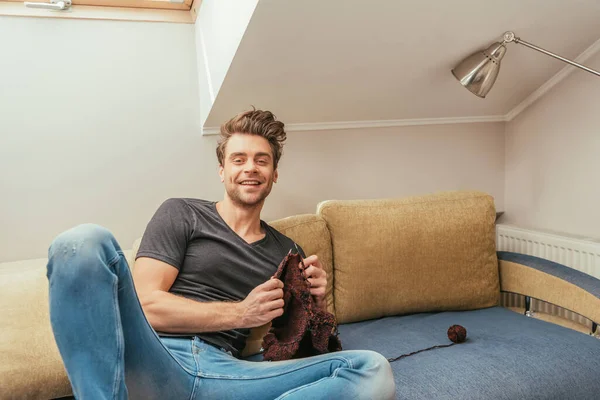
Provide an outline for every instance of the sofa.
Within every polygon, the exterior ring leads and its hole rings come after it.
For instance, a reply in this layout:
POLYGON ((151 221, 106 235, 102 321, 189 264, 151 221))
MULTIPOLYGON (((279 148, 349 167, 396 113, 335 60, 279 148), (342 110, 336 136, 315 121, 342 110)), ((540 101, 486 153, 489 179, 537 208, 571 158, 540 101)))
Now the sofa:
MULTIPOLYGON (((399 399, 600 399, 600 340, 594 335, 560 325, 560 318, 554 317, 552 323, 500 306, 501 292, 517 293, 552 303, 582 315, 594 322, 593 329, 600 320, 600 280, 567 267, 546 260, 514 253, 497 252, 495 245, 495 210, 493 198, 487 194, 473 191, 457 191, 409 198, 347 201, 323 201, 315 214, 293 216, 271 222, 273 226, 300 244, 307 254, 317 254, 328 274, 327 305, 336 317, 343 349, 374 349, 390 359, 416 352, 391 363, 399 399), (447 329, 456 323, 467 329, 466 342, 419 352, 427 348, 450 344, 447 329)), ((0 399, 46 399, 68 396, 71 391, 49 324, 45 258, 0 264, 0 308, 3 322, 0 334, 0 399)), ((260 357, 261 340, 269 327, 265 326, 253 329, 242 354, 254 360, 260 357)), ((126 253, 131 265, 139 240, 126 253)))

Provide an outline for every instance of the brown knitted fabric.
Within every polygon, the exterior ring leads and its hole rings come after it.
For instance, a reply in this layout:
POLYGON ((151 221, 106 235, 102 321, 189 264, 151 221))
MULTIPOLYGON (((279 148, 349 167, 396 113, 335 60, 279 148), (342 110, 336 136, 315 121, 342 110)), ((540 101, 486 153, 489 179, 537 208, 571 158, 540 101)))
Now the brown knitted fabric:
POLYGON ((264 360, 275 361, 299 358, 341 350, 341 343, 337 335, 337 326, 335 318, 332 314, 317 307, 311 295, 309 282, 302 275, 302 271, 298 266, 301 261, 300 254, 294 254, 290 251, 280 264, 274 277, 280 279, 284 284, 284 314, 272 321, 272 330, 263 338, 264 360))

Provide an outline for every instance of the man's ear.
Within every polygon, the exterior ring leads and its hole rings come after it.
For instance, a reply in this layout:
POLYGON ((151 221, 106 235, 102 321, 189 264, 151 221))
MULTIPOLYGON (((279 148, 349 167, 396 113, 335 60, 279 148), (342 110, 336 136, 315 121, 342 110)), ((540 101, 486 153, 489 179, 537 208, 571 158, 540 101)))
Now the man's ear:
POLYGON ((276 183, 277 183, 278 175, 278 170, 275 170, 274 173, 273 178, 273 182, 276 183))
POLYGON ((222 183, 223 181, 224 183, 224 169, 222 165, 219 165, 219 169, 218 172, 222 183))

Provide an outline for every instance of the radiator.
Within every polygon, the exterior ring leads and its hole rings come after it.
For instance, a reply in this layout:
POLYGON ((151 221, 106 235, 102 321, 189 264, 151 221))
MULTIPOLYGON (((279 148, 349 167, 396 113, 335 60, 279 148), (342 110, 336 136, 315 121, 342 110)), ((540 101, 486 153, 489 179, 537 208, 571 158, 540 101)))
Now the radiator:
MULTIPOLYGON (((600 243, 592 240, 578 239, 519 228, 507 225, 497 224, 496 229, 496 243, 498 251, 510 251, 535 256, 556 262, 583 272, 600 279, 600 243)), ((531 310, 561 317, 591 328, 593 322, 577 314, 540 300, 532 299, 531 304, 531 310)), ((509 293, 501 293, 501 306, 525 308, 525 296, 509 293)))

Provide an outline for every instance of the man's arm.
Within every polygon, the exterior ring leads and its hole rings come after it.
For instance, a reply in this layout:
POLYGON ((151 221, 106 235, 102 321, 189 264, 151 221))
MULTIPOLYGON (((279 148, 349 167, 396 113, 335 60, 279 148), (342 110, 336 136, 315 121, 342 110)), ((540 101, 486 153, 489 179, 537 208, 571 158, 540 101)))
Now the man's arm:
POLYGON ((149 322, 154 329, 162 332, 185 333, 211 332, 241 328, 248 328, 260 326, 283 314, 283 284, 280 280, 272 279, 256 287, 242 302, 199 302, 172 294, 168 292, 176 278, 179 271, 174 267, 164 262, 147 257, 141 257, 136 260, 133 275, 134 284, 143 310, 149 322))

